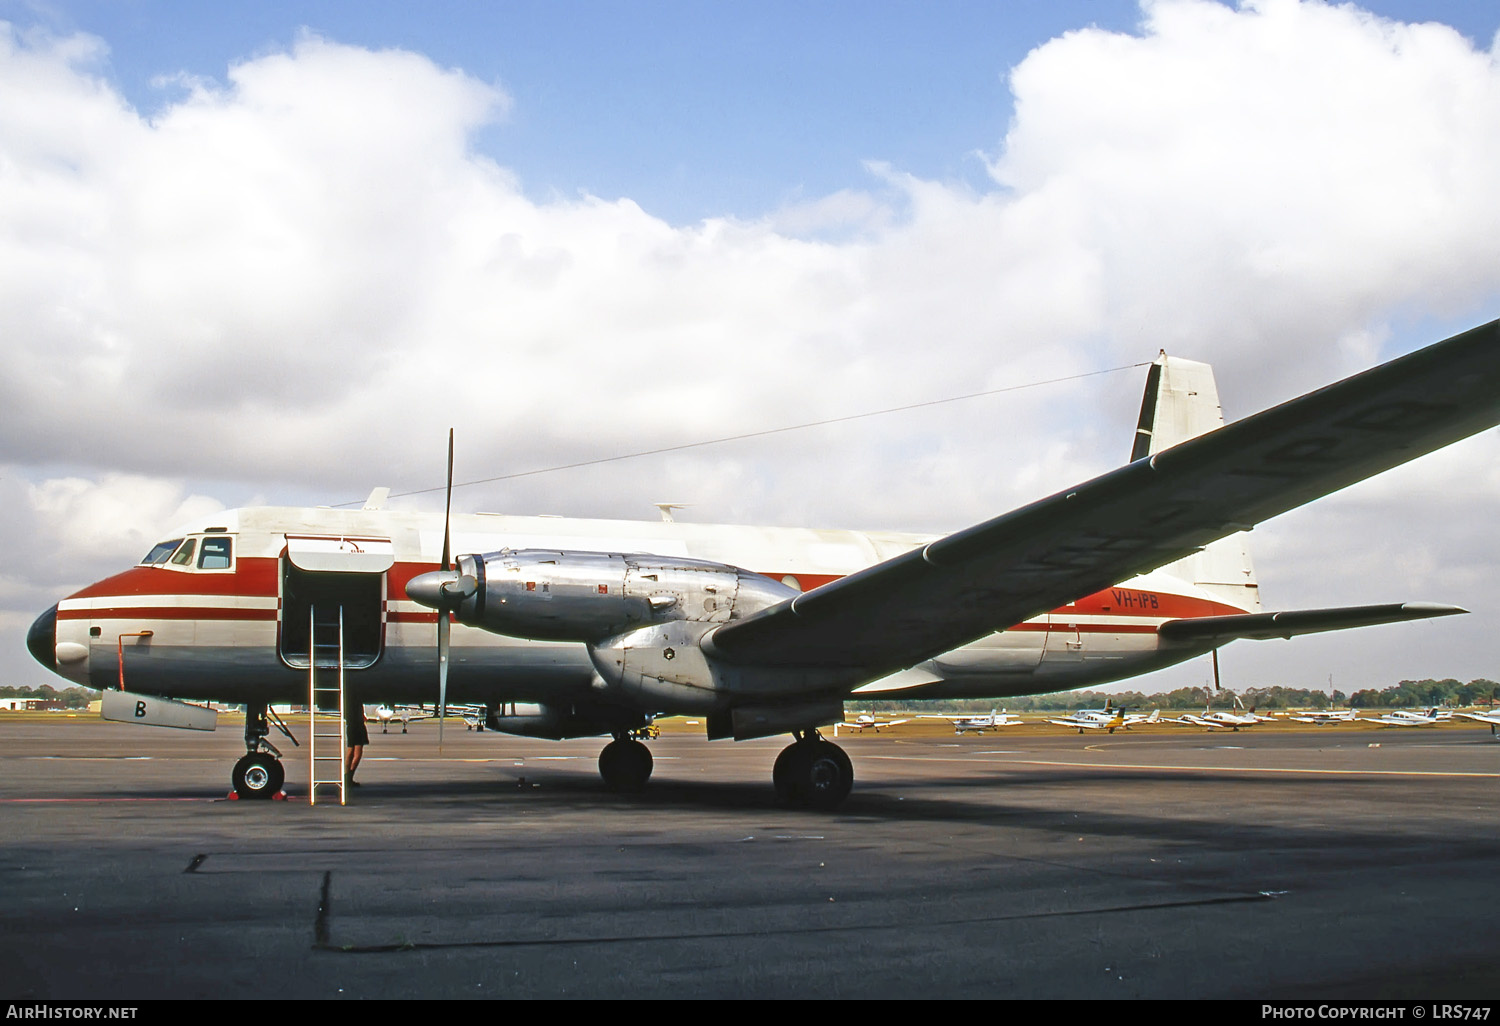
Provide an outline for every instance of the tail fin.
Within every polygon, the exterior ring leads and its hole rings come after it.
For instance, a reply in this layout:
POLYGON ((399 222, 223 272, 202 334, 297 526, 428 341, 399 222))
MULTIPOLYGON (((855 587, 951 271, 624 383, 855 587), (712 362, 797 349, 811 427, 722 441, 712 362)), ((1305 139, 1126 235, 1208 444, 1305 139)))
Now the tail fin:
MULTIPOLYGON (((1209 364, 1168 356, 1163 350, 1150 368, 1130 461, 1144 458, 1223 426, 1224 421, 1212 369, 1209 364)), ((1167 572, 1188 581, 1235 608, 1253 611, 1261 609, 1256 578, 1245 538, 1241 533, 1213 542, 1198 552, 1163 568, 1167 572)))

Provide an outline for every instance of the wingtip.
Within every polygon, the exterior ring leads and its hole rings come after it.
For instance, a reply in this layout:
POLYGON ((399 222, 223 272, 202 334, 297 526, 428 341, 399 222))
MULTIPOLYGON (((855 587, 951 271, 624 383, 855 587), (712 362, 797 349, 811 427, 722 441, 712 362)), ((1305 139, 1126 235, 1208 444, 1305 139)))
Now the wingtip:
POLYGON ((1402 609, 1419 617, 1432 617, 1467 614, 1471 611, 1464 608, 1448 604, 1416 602, 1402 603, 1402 609))

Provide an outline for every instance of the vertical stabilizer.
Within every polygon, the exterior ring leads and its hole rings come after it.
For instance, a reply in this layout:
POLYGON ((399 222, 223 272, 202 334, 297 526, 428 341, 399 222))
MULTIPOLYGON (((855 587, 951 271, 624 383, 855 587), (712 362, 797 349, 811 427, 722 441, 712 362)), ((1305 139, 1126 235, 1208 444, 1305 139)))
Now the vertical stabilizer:
MULTIPOLYGON (((1223 426, 1223 418, 1212 368, 1208 364, 1169 356, 1163 351, 1151 365, 1131 455, 1131 462, 1152 455, 1223 426)), ((1167 572, 1191 582, 1226 603, 1248 611, 1260 610, 1257 582, 1244 534, 1236 534, 1210 544, 1199 552, 1163 568, 1167 572)))
POLYGON ((1212 369, 1208 364, 1168 356, 1163 351, 1151 365, 1130 461, 1151 455, 1223 426, 1223 419, 1212 369))

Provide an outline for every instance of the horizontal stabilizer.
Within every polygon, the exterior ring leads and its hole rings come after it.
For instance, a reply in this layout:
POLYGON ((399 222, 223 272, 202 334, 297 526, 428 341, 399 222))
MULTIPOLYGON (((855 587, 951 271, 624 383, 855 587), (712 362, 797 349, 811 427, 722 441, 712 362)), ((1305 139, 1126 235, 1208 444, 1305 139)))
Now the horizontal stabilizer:
POLYGON ((1299 635, 1459 614, 1469 612, 1461 607, 1430 603, 1406 603, 1216 616, 1166 621, 1157 630, 1163 640, 1198 643, 1209 642, 1219 643, 1242 638, 1259 640, 1286 639, 1299 635))

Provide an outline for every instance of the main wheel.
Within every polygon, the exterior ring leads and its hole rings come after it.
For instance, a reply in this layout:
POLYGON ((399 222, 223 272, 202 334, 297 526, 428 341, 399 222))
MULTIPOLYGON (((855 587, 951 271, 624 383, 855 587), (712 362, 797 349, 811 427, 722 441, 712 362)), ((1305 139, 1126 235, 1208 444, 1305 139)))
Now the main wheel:
POLYGON ((236 763, 232 773, 232 781, 235 792, 242 799, 270 799, 281 790, 285 777, 285 771, 281 762, 269 753, 258 752, 247 754, 236 763))
POLYGON ((638 741, 627 739, 614 740, 602 750, 599 760, 600 772, 608 789, 621 792, 637 792, 643 789, 653 770, 654 761, 648 748, 638 741))
POLYGON ((843 802, 852 789, 853 775, 852 764, 842 748, 821 738, 796 742, 782 751, 773 766, 773 783, 779 800, 794 806, 830 811, 843 802))
POLYGON ((808 754, 808 743, 799 741, 788 746, 780 752, 773 766, 773 784, 778 800, 785 804, 800 805, 801 786, 799 782, 805 774, 803 764, 808 754))
POLYGON ((843 802, 852 789, 853 777, 852 763, 842 748, 830 742, 818 740, 807 761, 803 782, 803 801, 808 807, 821 810, 832 810, 843 802))

